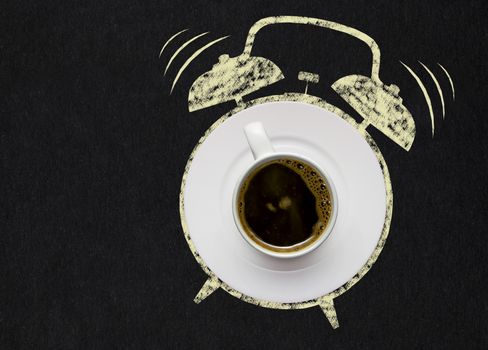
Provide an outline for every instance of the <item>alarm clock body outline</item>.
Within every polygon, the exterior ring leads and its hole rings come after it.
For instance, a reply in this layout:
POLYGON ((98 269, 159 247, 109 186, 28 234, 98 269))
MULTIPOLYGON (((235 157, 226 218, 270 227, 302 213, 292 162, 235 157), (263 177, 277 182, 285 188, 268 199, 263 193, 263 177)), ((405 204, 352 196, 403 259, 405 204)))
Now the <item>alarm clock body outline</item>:
POLYGON ((211 70, 199 76, 192 85, 189 91, 188 104, 191 112, 233 100, 237 103, 237 107, 222 116, 208 129, 195 147, 188 160, 182 180, 180 195, 180 215, 185 238, 196 260, 209 277, 195 298, 197 304, 219 288, 244 301, 263 307, 279 309, 299 309, 320 306, 334 329, 339 326, 333 300, 345 292, 355 284, 369 271, 381 252, 388 236, 393 210, 393 193, 387 165, 380 150, 366 129, 370 125, 374 126, 403 149, 409 151, 415 137, 415 124, 413 118, 398 94, 400 89, 395 85, 386 85, 379 79, 380 55, 379 47, 373 39, 356 29, 333 22, 315 18, 291 16, 265 17, 252 26, 247 37, 244 52, 237 56, 221 55, 211 70), (253 298, 234 289, 218 278, 208 267, 198 253, 187 229, 184 207, 184 192, 187 174, 194 155, 210 133, 228 118, 243 110, 259 104, 280 101, 307 103, 327 110, 342 118, 357 130, 367 142, 377 159, 383 175, 386 193, 386 207, 384 223, 380 237, 374 250, 368 260, 352 278, 339 288, 321 297, 311 300, 293 303, 274 302, 253 298), (276 64, 265 58, 251 55, 254 40, 259 30, 266 26, 287 23, 313 25, 346 33, 364 42, 370 47, 372 54, 371 76, 349 75, 336 81, 332 87, 364 120, 360 123, 341 109, 329 103, 320 97, 308 94, 309 84, 319 82, 320 77, 313 73, 300 71, 297 78, 306 83, 304 93, 287 93, 262 97, 247 101, 242 100, 245 96, 285 78, 276 64))

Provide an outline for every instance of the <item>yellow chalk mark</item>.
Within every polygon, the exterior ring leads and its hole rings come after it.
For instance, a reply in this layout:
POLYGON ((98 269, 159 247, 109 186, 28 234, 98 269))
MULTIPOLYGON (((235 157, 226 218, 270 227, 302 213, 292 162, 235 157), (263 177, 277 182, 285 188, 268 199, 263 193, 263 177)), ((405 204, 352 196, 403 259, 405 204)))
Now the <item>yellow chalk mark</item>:
POLYGON ((295 16, 277 16, 273 17, 268 17, 261 19, 252 25, 247 36, 243 55, 250 57, 256 35, 263 28, 270 25, 279 24, 297 24, 318 26, 345 33, 354 37, 362 41, 371 48, 372 56, 372 65, 371 78, 374 80, 379 80, 380 56, 380 50, 376 42, 368 35, 354 28, 338 23, 318 18, 295 16))
POLYGON ((217 277, 213 276, 208 278, 194 299, 194 303, 198 304, 203 300, 205 299, 219 288, 220 288, 221 285, 217 277))
POLYGON ((192 61, 204 51, 215 44, 229 37, 230 36, 226 36, 217 39, 209 43, 198 50, 193 54, 188 59, 182 66, 178 72, 172 85, 170 93, 171 94, 178 80, 183 72, 192 61))
POLYGON ((429 109, 429 112, 431 120, 432 134, 432 138, 434 135, 435 126, 434 123, 434 117, 431 100, 426 89, 424 85, 420 79, 412 69, 401 61, 400 62, 408 71, 414 78, 418 84, 423 94, 429 109))
POLYGON ((442 112, 443 120, 445 117, 445 106, 443 94, 442 90, 438 81, 431 70, 421 62, 419 61, 417 61, 421 64, 431 77, 435 84, 439 94, 441 102, 442 108, 442 112))
POLYGON ((182 50, 194 41, 203 36, 209 33, 210 32, 205 32, 194 37, 185 42, 172 56, 169 61, 165 69, 164 74, 165 76, 167 72, 167 71, 172 63, 173 61, 182 50))
POLYGON ((453 100, 455 100, 455 90, 453 81, 450 75, 446 69, 439 63, 437 63, 445 73, 447 76, 449 80, 451 87, 452 92, 453 100))
POLYGON ((159 56, 160 58, 162 54, 165 49, 170 42, 175 38, 184 32, 188 30, 188 28, 187 28, 175 34, 167 40, 165 44, 163 46, 159 54, 159 56))

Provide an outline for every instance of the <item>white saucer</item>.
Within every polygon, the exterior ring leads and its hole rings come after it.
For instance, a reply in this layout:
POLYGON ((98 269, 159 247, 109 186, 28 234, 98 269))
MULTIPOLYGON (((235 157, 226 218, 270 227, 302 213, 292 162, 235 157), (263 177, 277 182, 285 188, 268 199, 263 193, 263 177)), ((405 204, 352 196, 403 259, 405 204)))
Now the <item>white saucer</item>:
POLYGON ((368 261, 377 247, 384 226, 387 207, 385 181, 378 159, 368 143, 356 128, 337 115, 325 109, 313 105, 297 102, 281 101, 261 104, 245 109, 226 119, 205 137, 189 161, 182 196, 186 229, 196 250, 207 266, 218 278, 237 291, 255 299, 281 303, 299 303, 315 299, 335 291, 353 278, 368 261), (241 236, 233 220, 232 209, 232 196, 235 184, 242 172, 254 161, 242 128, 248 123, 258 120, 262 122, 276 150, 301 154, 313 160, 329 174, 335 184, 338 196, 339 208, 336 224, 328 239, 314 251, 302 257, 291 259, 278 259, 267 256, 251 247, 241 236))

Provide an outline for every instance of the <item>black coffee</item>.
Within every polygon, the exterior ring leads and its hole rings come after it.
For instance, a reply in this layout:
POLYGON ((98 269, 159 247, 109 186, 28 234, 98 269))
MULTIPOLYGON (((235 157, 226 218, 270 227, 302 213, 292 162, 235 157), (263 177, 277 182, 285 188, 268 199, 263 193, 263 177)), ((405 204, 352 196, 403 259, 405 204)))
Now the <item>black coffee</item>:
POLYGON ((286 158, 271 161, 261 166, 247 177, 240 188, 237 202, 240 221, 249 237, 258 244, 274 251, 297 251, 313 243, 319 238, 326 228, 330 218, 332 209, 330 191, 326 181, 314 167, 302 161, 286 158))

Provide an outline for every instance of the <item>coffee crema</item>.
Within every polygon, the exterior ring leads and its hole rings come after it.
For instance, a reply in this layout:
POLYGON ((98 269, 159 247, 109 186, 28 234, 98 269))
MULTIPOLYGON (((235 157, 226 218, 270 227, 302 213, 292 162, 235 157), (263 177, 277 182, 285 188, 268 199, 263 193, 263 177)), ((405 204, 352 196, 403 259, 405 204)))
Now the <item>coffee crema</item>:
POLYGON ((237 202, 239 219, 248 237, 259 245, 267 249, 278 252, 293 252, 298 251, 316 242, 325 232, 331 217, 332 207, 330 189, 326 179, 311 165, 301 160, 296 160, 292 158, 279 158, 268 162, 260 166, 249 174, 244 180, 238 191, 237 202))

